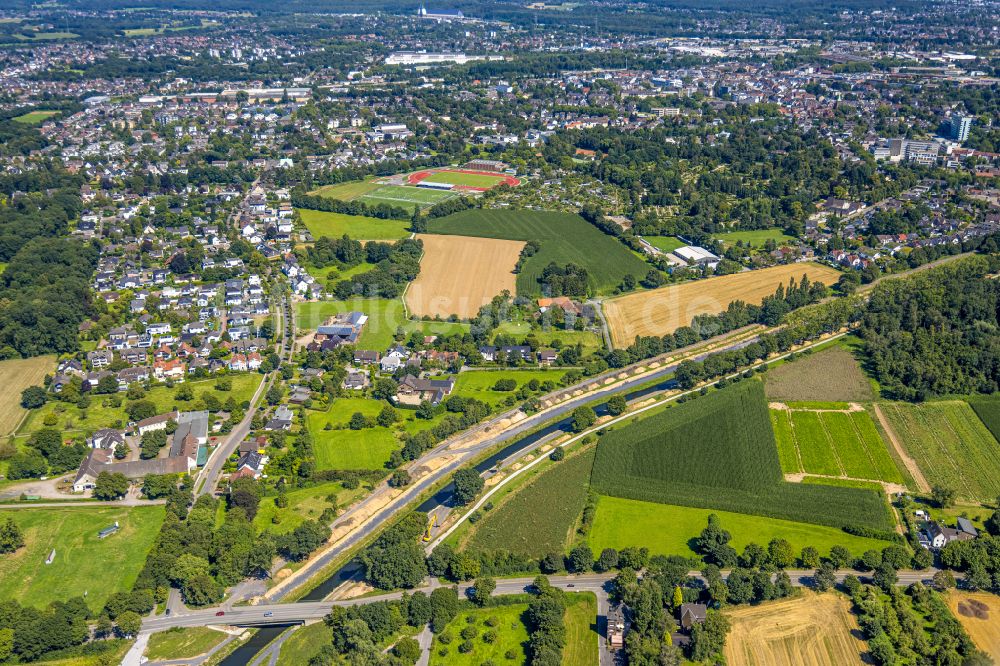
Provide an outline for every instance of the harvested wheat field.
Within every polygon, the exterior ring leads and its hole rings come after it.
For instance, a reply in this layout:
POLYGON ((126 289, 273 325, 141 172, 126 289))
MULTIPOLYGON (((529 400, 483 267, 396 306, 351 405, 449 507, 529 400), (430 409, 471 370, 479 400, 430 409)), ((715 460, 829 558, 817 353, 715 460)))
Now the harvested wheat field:
POLYGON ((865 643, 850 633, 858 627, 849 610, 849 601, 842 596, 833 593, 817 594, 805 591, 804 596, 750 607, 741 607, 725 613, 732 623, 732 629, 726 641, 724 652, 728 666, 838 666, 864 663, 861 656, 866 650, 865 643))
POLYGON ((21 392, 26 388, 33 385, 42 386, 45 374, 55 371, 55 356, 48 355, 25 359, 16 359, 0 361, 0 417, 0 436, 4 436, 13 432, 19 425, 27 412, 20 404, 21 392))
POLYGON ((964 592, 952 591, 947 598, 949 607, 978 648, 986 652, 996 660, 1000 658, 1000 598, 995 595, 983 592, 964 592))
POLYGON ((839 271, 814 263, 796 263, 684 283, 636 293, 605 301, 603 307, 615 348, 629 346, 636 336, 662 336, 690 323, 696 315, 721 313, 736 299, 759 305, 766 296, 773 294, 779 285, 786 285, 793 277, 797 282, 806 274, 811 281, 832 285, 839 277, 839 271))
POLYGON ((447 317, 454 314, 464 319, 475 317, 481 306, 487 304, 495 296, 506 290, 514 295, 516 276, 513 272, 524 242, 520 241, 445 235, 418 235, 425 248, 418 277, 410 284, 405 296, 406 304, 411 314, 447 317))

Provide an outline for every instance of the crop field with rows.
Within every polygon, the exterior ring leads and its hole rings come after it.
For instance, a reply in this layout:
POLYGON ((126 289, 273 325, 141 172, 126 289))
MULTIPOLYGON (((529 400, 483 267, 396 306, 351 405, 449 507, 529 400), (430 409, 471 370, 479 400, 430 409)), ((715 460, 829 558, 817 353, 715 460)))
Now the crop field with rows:
POLYGON ((724 510, 837 527, 852 525, 891 530, 892 522, 883 497, 875 491, 855 488, 785 483, 761 383, 757 381, 746 381, 606 434, 599 443, 591 480, 593 489, 602 494, 667 504, 724 510))

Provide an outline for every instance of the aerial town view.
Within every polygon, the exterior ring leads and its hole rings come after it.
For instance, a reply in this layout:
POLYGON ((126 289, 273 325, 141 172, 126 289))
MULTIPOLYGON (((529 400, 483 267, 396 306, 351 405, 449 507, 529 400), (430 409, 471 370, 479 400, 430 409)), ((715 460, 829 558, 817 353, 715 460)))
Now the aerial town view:
POLYGON ((79 666, 984 666, 1000 662, 1000 0, 287 0, 0 0, 0 665, 79 666))

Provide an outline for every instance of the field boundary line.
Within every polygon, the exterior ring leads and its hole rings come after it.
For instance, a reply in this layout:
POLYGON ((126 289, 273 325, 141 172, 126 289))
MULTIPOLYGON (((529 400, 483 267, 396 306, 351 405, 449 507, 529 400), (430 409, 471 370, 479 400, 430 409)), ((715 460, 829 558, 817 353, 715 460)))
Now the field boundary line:
MULTIPOLYGON (((633 411, 627 411, 618 416, 573 435, 563 443, 553 446, 553 448, 564 448, 602 429, 630 419, 639 414, 675 401, 684 396, 700 392, 702 388, 716 386, 721 379, 729 380, 741 376, 743 372, 736 372, 669 397, 665 397, 633 411)), ((506 476, 490 489, 478 500, 457 520, 425 547, 425 552, 429 554, 467 520, 470 515, 481 508, 485 503, 509 481, 544 461, 549 459, 549 455, 540 455, 506 476)), ((843 337, 848 332, 840 332, 824 340, 816 341, 796 350, 787 352, 762 363, 768 365, 784 360, 793 354, 801 353, 805 349, 843 337)))
POLYGON ((907 469, 917 486, 918 491, 925 493, 930 491, 930 486, 916 462, 909 454, 899 439, 895 431, 887 418, 883 413, 878 403, 873 403, 873 410, 891 445, 907 469))

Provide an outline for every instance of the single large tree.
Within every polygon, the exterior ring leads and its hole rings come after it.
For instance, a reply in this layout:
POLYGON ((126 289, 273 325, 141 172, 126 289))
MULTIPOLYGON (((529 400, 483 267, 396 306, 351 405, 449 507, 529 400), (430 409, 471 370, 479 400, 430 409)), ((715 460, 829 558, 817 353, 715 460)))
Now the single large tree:
POLYGON ((453 480, 454 486, 453 498, 457 505, 465 505, 472 501, 483 488, 485 484, 484 480, 474 468, 464 468, 455 473, 453 480))
POLYGON ((0 525, 0 554, 6 554, 14 552, 23 546, 25 542, 21 530, 9 515, 0 525))

